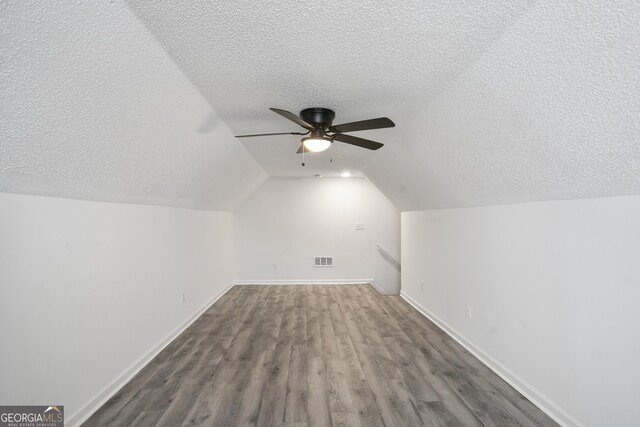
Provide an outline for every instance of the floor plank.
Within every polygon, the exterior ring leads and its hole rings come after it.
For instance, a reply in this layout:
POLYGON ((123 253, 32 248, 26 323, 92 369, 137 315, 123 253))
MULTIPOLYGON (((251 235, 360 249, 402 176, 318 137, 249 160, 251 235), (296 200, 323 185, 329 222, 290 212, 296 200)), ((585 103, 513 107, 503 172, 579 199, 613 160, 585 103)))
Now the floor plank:
POLYGON ((397 296, 382 296, 370 285, 294 285, 290 286, 235 286, 162 351, 127 384, 85 422, 85 426, 121 425, 144 426, 363 426, 558 426, 555 422, 426 318, 397 296))

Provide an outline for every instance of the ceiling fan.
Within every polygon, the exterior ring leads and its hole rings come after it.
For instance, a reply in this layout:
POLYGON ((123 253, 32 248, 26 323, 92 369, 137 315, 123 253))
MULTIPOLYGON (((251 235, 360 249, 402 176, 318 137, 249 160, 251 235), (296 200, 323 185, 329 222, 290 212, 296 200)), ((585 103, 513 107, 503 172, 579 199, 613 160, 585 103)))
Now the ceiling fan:
POLYGON ((321 152, 330 147, 334 140, 372 150, 376 150, 382 147, 382 143, 344 134, 350 132, 395 127, 394 122, 388 118, 384 117, 335 125, 331 125, 335 116, 335 112, 326 108, 311 108, 303 109, 298 116, 288 111, 271 107, 270 110, 290 120, 304 128, 307 132, 290 132, 261 134, 239 135, 235 137, 240 138, 279 135, 310 135, 301 139, 301 145, 296 153, 321 152))

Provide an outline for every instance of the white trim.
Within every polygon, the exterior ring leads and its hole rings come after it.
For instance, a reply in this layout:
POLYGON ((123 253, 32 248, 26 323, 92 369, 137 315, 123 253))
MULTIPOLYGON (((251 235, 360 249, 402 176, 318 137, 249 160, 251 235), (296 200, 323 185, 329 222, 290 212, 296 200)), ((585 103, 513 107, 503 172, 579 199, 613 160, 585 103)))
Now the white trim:
POLYGON ((185 330, 211 306, 235 285, 232 283, 225 288, 221 292, 206 303, 191 316, 185 320, 182 324, 153 347, 116 378, 105 388, 75 413, 65 420, 65 426, 73 427, 81 425, 85 421, 126 384, 170 343, 185 330))
POLYGON ((562 426, 571 427, 585 427, 585 425, 569 414, 558 405, 545 395, 509 369, 503 365, 455 330, 444 321, 410 297, 405 291, 400 292, 401 297, 471 353, 499 376, 562 426))
POLYGON ((311 279, 300 279, 296 280, 286 279, 287 280, 279 279, 274 280, 236 280, 233 284, 240 285, 286 285, 309 284, 313 285, 336 284, 345 284, 349 285, 356 284, 374 284, 374 279, 317 279, 319 280, 311 279))

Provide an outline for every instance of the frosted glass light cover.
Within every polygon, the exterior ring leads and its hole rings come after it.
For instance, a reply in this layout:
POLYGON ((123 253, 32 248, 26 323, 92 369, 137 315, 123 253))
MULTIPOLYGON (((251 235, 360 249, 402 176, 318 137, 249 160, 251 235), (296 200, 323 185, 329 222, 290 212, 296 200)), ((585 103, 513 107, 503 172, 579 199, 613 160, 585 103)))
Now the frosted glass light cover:
POLYGON ((303 140, 303 143, 306 149, 313 152, 320 152, 328 149, 331 144, 330 140, 322 138, 308 138, 303 140))

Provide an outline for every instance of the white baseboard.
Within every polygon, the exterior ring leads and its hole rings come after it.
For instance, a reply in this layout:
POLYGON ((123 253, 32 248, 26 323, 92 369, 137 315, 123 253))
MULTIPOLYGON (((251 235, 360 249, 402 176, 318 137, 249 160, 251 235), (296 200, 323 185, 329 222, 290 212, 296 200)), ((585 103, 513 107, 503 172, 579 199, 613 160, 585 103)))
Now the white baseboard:
POLYGON ((116 378, 106 387, 79 410, 65 420, 65 426, 73 427, 81 425, 85 421, 105 403, 156 356, 171 342, 185 330, 212 305, 226 293, 234 285, 233 283, 228 286, 216 296, 206 303, 191 316, 186 320, 182 324, 153 347, 116 378))
POLYGON ((315 285, 338 284, 374 284, 374 279, 321 279, 317 280, 313 279, 301 279, 295 280, 285 279, 287 280, 279 279, 274 280, 238 280, 234 282, 237 285, 291 285, 308 284, 315 285))
POLYGON ((585 425, 566 412, 562 408, 541 392, 521 378, 470 341, 430 311, 418 303, 403 291, 401 291, 401 297, 471 353, 499 376, 562 426, 569 427, 585 427, 585 425))

